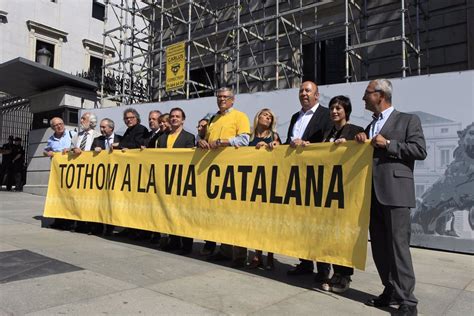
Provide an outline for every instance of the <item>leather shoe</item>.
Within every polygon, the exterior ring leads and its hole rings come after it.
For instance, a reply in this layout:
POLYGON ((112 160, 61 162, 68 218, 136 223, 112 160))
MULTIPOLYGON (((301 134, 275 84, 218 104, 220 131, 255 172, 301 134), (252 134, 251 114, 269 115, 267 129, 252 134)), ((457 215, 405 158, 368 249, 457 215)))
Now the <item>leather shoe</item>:
POLYGON ((417 314, 417 307, 418 306, 414 305, 401 304, 398 309, 395 315, 404 316, 416 316, 417 314))
POLYGON ((397 304, 397 302, 396 301, 392 299, 392 295, 384 293, 382 293, 382 294, 375 298, 372 298, 368 300, 365 304, 365 305, 373 307, 388 307, 388 306, 397 304))
POLYGON ((311 269, 305 268, 300 264, 299 264, 294 267, 290 269, 287 271, 287 275, 294 276, 299 275, 312 274, 313 272, 313 270, 311 269))

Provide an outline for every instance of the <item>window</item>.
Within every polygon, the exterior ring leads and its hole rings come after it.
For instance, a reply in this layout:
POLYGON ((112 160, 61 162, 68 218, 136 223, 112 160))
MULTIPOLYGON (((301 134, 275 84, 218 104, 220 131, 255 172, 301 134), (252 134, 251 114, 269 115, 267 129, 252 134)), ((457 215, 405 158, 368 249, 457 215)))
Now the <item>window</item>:
POLYGON ((441 128, 441 133, 448 133, 449 129, 447 128, 441 128))
POLYGON ((443 149, 440 151, 441 157, 440 162, 441 160, 441 166, 444 167, 448 165, 450 161, 450 150, 448 149, 443 149))
POLYGON ((100 81, 102 77, 102 71, 103 63, 103 59, 94 56, 90 56, 90 60, 89 71, 93 76, 98 78, 99 80, 100 81))
POLYGON ((51 54, 49 61, 49 64, 46 66, 53 67, 54 65, 55 45, 39 40, 36 40, 36 44, 35 61, 39 62, 39 60, 38 55, 40 51, 40 54, 44 52, 44 49, 51 54))
POLYGON ((35 61, 36 61, 38 56, 37 51, 43 48, 47 50, 52 54, 51 57, 49 66, 53 67, 57 69, 61 69, 61 61, 62 49, 63 43, 67 42, 67 37, 68 33, 58 29, 30 20, 29 19, 26 23, 29 30, 29 50, 30 48, 29 59, 35 61))
POLYGON ((101 3, 97 2, 97 0, 93 0, 92 3, 92 17, 99 20, 104 21, 105 19, 105 5, 101 3))

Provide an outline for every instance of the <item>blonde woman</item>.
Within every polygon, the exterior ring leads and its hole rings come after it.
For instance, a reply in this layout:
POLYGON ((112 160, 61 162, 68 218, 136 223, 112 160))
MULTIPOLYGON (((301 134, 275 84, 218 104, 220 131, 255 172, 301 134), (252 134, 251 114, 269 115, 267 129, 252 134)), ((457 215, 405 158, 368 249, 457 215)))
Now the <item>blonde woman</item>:
MULTIPOLYGON (((255 115, 252 134, 251 133, 249 146, 254 146, 258 149, 272 147, 281 143, 280 138, 276 131, 276 118, 273 112, 269 108, 264 108, 255 115)), ((259 268, 263 267, 262 250, 256 250, 255 255, 247 267, 251 269, 259 268)), ((274 266, 273 253, 269 252, 267 256, 267 261, 265 267, 266 270, 273 270, 274 266)))

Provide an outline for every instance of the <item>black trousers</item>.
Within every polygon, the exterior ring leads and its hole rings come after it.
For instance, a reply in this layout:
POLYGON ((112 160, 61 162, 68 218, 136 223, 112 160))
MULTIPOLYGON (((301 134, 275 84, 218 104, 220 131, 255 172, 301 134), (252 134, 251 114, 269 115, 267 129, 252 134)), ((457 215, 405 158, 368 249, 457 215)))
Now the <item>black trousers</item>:
POLYGON ((383 285, 385 286, 385 291, 392 294, 394 299, 402 303, 409 305, 416 305, 418 302, 413 293, 415 286, 415 278, 409 245, 410 245, 411 226, 410 209, 405 207, 399 207, 383 205, 377 200, 374 190, 372 190, 371 214, 369 227, 372 249, 373 258, 383 285))

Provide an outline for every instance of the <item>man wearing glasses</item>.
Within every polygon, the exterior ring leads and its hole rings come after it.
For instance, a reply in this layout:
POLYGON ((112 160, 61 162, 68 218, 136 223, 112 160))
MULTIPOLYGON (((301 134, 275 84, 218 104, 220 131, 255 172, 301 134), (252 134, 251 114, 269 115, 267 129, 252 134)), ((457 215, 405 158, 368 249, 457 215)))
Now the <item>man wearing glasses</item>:
POLYGON ((123 149, 132 149, 139 148, 147 145, 148 131, 146 127, 140 124, 141 121, 139 113, 133 108, 129 108, 124 111, 123 116, 124 122, 127 127, 127 129, 122 138, 118 146, 123 149))
MULTIPOLYGON (((72 142, 72 138, 77 134, 75 132, 66 130, 62 119, 58 117, 53 117, 50 121, 50 128, 54 131, 52 135, 48 138, 47 144, 43 152, 44 156, 52 158, 55 153, 61 152, 66 149, 70 148, 72 142)), ((74 221, 65 219, 60 219, 56 218, 52 224, 48 227, 55 229, 68 230, 72 228, 74 221)))
MULTIPOLYGON (((214 149, 231 146, 239 147, 248 145, 250 136, 250 125, 249 120, 246 114, 233 108, 235 98, 232 90, 225 87, 217 90, 217 103, 219 110, 210 120, 208 125, 205 139, 198 140, 198 147, 202 149, 214 149)), ((207 258, 212 261, 227 260, 233 260, 232 266, 236 268, 244 267, 246 263, 247 253, 246 248, 224 244, 221 244, 219 252, 207 258)), ((215 243, 206 241, 204 248, 200 253, 207 253, 212 254, 215 248, 215 243)))
POLYGON ((415 285, 415 278, 409 246, 410 246, 411 223, 410 208, 415 207, 415 194, 413 176, 413 172, 415 160, 424 160, 427 154, 425 140, 420 120, 416 115, 399 112, 392 107, 392 85, 390 81, 385 79, 378 79, 370 82, 363 96, 366 109, 374 113, 372 122, 367 127, 365 131, 356 135, 356 141, 365 142, 368 138, 374 149, 371 212, 369 226, 373 258, 385 291, 380 296, 371 299, 365 304, 376 307, 382 307, 399 304, 398 315, 417 315, 417 300, 413 293, 415 285))

